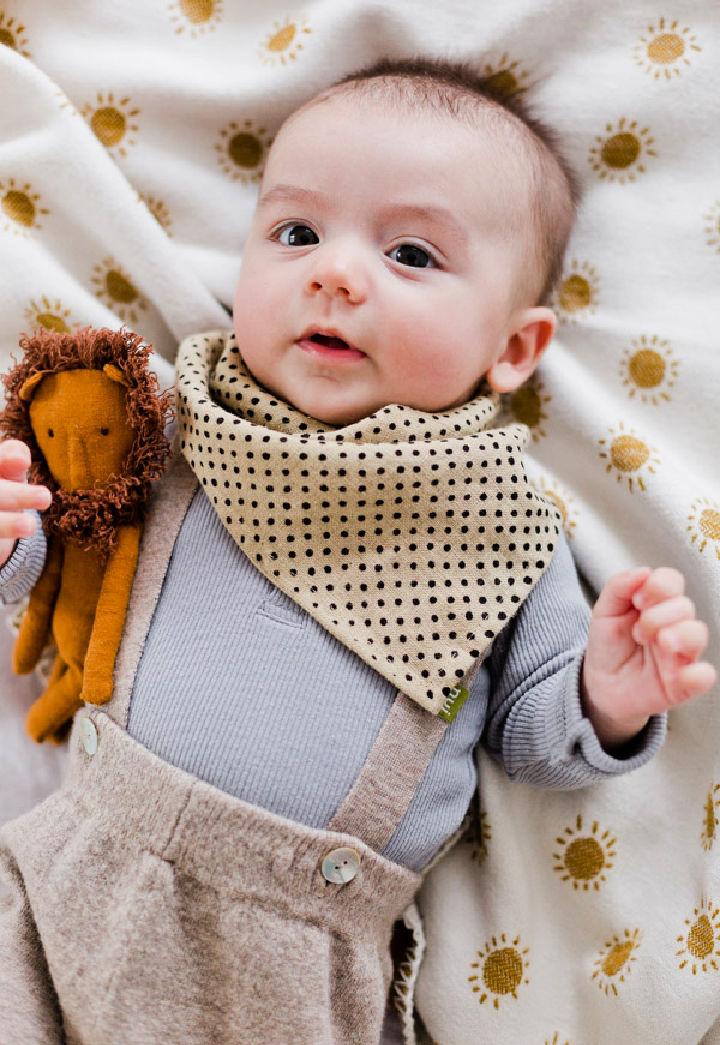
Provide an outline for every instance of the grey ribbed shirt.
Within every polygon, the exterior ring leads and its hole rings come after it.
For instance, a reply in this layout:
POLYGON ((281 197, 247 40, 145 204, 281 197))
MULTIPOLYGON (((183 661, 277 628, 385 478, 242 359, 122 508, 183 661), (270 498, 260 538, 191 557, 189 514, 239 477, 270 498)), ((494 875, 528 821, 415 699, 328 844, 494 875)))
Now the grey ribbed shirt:
MULTIPOLYGON (((198 489, 180 529, 135 679, 128 721, 128 733, 159 756, 236 797, 312 827, 325 828, 355 780, 397 693, 391 684, 340 643, 258 571, 228 535, 203 491, 198 489)), ((418 871, 461 823, 477 786, 476 747, 481 743, 513 779, 546 788, 576 789, 641 766, 657 752, 666 734, 665 716, 653 717, 639 736, 614 757, 603 751, 590 721, 582 715, 578 684, 590 616, 569 550, 562 539, 547 569, 509 625, 497 637, 473 681, 469 698, 445 733, 401 824, 383 852, 386 857, 418 871)), ((22 597, 37 579, 45 553, 42 532, 18 543, 11 559, 0 571, 0 599, 6 603, 22 597)))

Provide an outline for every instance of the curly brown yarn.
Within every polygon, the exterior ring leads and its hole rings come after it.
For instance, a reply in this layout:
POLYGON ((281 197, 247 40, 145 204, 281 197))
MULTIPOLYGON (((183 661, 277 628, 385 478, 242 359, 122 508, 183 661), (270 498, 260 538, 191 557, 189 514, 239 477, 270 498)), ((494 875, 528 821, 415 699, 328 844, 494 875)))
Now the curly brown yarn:
POLYGON ((173 391, 158 394, 157 377, 147 369, 151 347, 144 344, 141 336, 125 329, 118 331, 85 327, 71 334, 41 330, 22 336, 19 343, 25 356, 2 379, 8 394, 6 405, 0 416, 0 430, 5 438, 19 439, 29 446, 31 454, 30 482, 45 484, 54 493, 50 509, 42 513, 43 527, 48 536, 55 534, 86 549, 93 547, 107 551, 116 544, 119 526, 140 521, 152 481, 162 476, 170 447, 163 431, 172 414, 173 391), (127 380, 126 403, 129 424, 134 431, 133 443, 119 474, 96 488, 71 491, 61 489, 52 476, 36 441, 30 420, 30 402, 21 400, 18 393, 26 380, 36 373, 81 369, 101 369, 108 363, 115 364, 127 380))

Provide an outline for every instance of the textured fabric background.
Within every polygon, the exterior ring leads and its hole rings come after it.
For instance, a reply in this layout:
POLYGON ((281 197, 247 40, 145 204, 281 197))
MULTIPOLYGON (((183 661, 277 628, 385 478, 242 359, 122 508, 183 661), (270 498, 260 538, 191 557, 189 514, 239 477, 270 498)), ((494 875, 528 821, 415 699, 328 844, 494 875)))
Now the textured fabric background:
MULTIPOLYGON (((232 290, 267 148, 282 118, 315 90, 380 55, 448 55, 470 60, 508 92, 519 91, 560 134, 566 156, 580 177, 585 196, 555 303, 562 323, 537 377, 507 402, 512 414, 532 426, 530 475, 559 502, 577 564, 596 590, 609 575, 632 564, 675 565, 684 571, 697 611, 712 627, 707 659, 720 663, 720 560, 718 280, 720 265, 720 153, 716 133, 720 69, 720 13, 711 5, 680 0, 665 8, 647 0, 512 2, 353 0, 282 4, 197 0, 109 3, 0 0, 0 192, 0 357, 6 366, 21 331, 36 325, 126 324, 141 331, 169 361, 180 336, 225 324, 232 290)), ((580 794, 537 793, 509 783, 486 763, 481 766, 485 798, 483 841, 459 848, 435 870, 424 899, 430 939, 419 990, 420 1006, 436 1041, 696 1042, 720 1013, 720 946, 718 690, 671 715, 669 740, 659 759, 632 776, 580 794), (449 894, 476 899, 451 911, 438 906, 449 894)), ((57 752, 27 748, 19 727, 2 730, 0 816, 13 815, 52 780, 57 752)), ((30 687, 11 681, 3 672, 3 717, 24 712, 30 687)))

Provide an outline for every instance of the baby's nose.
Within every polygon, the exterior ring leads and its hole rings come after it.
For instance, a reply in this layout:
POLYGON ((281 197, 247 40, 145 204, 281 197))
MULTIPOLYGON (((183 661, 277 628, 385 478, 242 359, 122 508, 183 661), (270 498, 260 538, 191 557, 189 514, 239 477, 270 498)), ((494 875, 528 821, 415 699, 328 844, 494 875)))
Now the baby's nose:
POLYGON ((329 254, 322 258, 318 258, 315 265, 308 278, 307 287, 308 292, 313 295, 323 293, 331 297, 339 296, 354 304, 362 303, 367 298, 367 281, 359 265, 343 259, 337 256, 329 254))

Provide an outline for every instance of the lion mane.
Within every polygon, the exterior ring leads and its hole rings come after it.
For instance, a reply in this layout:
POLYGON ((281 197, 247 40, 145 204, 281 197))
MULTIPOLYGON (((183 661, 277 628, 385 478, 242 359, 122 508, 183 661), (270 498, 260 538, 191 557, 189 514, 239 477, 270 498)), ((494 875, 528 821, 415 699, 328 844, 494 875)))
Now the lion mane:
POLYGON ((153 481, 162 476, 170 448, 164 430, 172 415, 173 390, 159 394, 156 375, 148 370, 150 348, 139 335, 124 329, 117 331, 87 327, 72 333, 59 333, 40 329, 19 339, 24 358, 2 377, 6 390, 6 406, 0 417, 0 430, 5 438, 19 439, 29 446, 31 453, 30 482, 47 485, 53 495, 52 505, 41 515, 46 536, 56 535, 85 549, 96 547, 108 552, 117 543, 118 527, 140 521, 153 481), (52 476, 35 438, 30 420, 30 402, 21 400, 19 392, 26 380, 38 372, 49 373, 79 369, 101 369, 108 363, 116 366, 125 377, 127 417, 135 437, 120 474, 97 487, 73 491, 62 490, 52 476))

